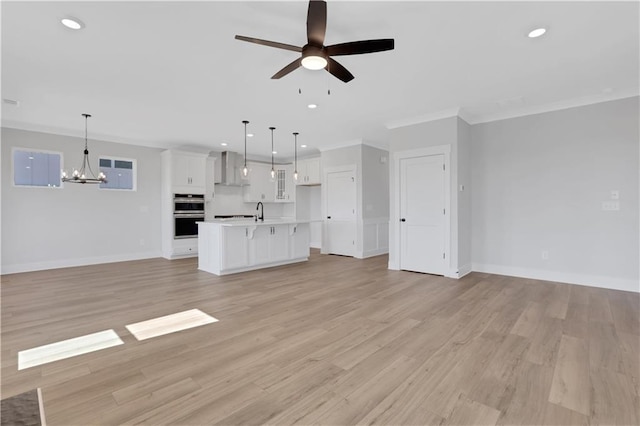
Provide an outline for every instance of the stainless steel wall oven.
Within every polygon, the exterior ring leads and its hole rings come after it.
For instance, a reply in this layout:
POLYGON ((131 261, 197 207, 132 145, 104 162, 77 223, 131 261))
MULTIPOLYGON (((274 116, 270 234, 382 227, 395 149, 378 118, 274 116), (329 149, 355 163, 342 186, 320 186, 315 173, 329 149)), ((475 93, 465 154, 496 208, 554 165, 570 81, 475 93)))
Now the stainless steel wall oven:
POLYGON ((186 194, 174 194, 174 239, 191 238, 197 237, 198 233, 198 229, 197 222, 203 222, 205 216, 204 205, 205 207, 204 195, 186 194))

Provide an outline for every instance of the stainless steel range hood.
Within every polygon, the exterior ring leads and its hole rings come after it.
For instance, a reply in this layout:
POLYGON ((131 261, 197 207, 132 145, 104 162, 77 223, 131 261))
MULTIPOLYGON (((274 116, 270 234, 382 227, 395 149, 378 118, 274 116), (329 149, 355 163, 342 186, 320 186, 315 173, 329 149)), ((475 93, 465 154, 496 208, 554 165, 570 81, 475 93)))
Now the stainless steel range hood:
POLYGON ((226 151, 221 153, 221 161, 220 165, 221 171, 221 178, 219 184, 227 186, 244 186, 248 184, 247 181, 242 179, 241 170, 244 164, 243 157, 234 152, 226 151))

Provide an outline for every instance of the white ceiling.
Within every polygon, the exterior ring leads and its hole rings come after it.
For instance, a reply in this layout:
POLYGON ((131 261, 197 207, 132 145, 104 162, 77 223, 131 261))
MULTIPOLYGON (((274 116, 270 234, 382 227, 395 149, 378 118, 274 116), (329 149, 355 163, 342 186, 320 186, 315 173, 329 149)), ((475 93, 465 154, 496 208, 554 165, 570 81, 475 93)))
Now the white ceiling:
POLYGON ((565 106, 638 94, 639 58, 639 2, 364 2, 329 1, 326 44, 374 38, 395 38, 395 51, 335 58, 353 73, 356 79, 346 85, 325 72, 300 69, 278 81, 269 77, 296 57, 296 53, 234 40, 237 34, 304 46, 307 2, 2 2, 2 97, 20 101, 19 107, 2 104, 2 126, 39 130, 78 136, 84 133, 82 113, 90 113, 89 138, 163 147, 190 145, 215 150, 242 149, 242 119, 250 120, 249 131, 256 135, 249 142, 249 154, 270 155, 270 126, 275 126, 276 148, 283 157, 293 155, 293 131, 300 132, 299 143, 309 145, 308 150, 325 148, 359 140, 375 145, 386 146, 389 128, 459 112, 471 123, 565 106), (81 32, 67 29, 58 22, 65 15, 77 17, 87 25, 81 32), (530 40, 525 33, 541 25, 548 28, 546 36, 530 40), (314 111, 305 106, 311 102, 319 105, 314 111))

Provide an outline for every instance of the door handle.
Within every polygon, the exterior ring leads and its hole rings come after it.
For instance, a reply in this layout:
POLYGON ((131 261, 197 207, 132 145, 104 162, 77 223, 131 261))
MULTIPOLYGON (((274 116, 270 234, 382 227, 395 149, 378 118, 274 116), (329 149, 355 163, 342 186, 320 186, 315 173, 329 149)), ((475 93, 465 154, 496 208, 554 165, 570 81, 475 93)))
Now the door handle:
POLYGON ((402 222, 406 222, 406 219, 405 218, 401 218, 400 221, 402 222))
POLYGON ((327 219, 331 219, 331 216, 327 216, 327 219))

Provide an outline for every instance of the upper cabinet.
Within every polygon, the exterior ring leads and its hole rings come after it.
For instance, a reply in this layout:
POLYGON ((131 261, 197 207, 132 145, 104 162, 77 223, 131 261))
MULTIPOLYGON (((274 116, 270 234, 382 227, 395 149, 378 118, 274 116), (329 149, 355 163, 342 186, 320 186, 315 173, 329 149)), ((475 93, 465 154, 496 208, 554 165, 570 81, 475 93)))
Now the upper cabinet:
POLYGON ((246 202, 275 202, 275 185, 270 179, 271 166, 269 164, 253 162, 247 162, 248 172, 248 186, 243 186, 244 200, 246 202))
POLYGON ((321 185, 321 176, 320 157, 316 157, 300 160, 298 162, 298 178, 296 182, 297 185, 321 185))
POLYGON ((275 198, 275 202, 282 202, 286 203, 295 201, 295 183, 293 177, 293 165, 276 165, 275 198))
POLYGON ((182 151, 169 150, 163 151, 162 155, 166 157, 169 170, 164 171, 170 176, 171 187, 173 193, 196 194, 205 194, 206 182, 207 154, 194 153, 182 151))
POLYGON ((291 165, 275 165, 275 178, 271 180, 271 165, 266 163, 246 162, 249 170, 248 177, 248 186, 243 186, 244 202, 266 202, 289 203, 295 201, 295 187, 293 179, 293 169, 291 165))

